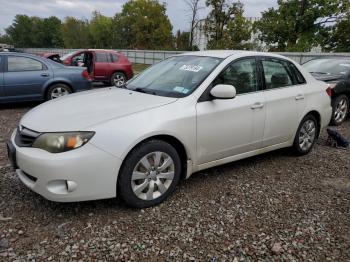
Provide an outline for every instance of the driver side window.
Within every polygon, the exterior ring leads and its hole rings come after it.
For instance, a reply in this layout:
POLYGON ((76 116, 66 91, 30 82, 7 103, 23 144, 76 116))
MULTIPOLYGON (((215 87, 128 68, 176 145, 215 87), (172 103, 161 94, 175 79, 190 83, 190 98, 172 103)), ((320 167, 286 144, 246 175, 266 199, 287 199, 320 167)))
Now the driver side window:
POLYGON ((240 60, 232 63, 222 72, 220 74, 214 81, 214 86, 220 84, 233 85, 236 89, 237 94, 243 94, 258 91, 258 82, 257 77, 256 58, 249 58, 247 59, 240 60))

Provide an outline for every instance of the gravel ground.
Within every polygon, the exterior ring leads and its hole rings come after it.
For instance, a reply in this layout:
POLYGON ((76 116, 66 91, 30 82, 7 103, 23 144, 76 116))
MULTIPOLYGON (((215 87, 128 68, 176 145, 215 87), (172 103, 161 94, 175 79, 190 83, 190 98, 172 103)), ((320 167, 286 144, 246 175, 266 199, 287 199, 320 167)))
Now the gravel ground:
MULTIPOLYGON (((14 108, 6 107, 0 108, 0 261, 67 261, 116 260, 181 261, 185 260, 208 261, 306 260, 315 261, 350 261, 350 156, 348 151, 327 147, 323 141, 325 134, 312 153, 307 156, 296 158, 289 154, 287 150, 281 150, 194 174, 189 180, 182 182, 175 194, 160 206, 143 210, 130 209, 116 199, 81 203, 64 204, 49 202, 23 186, 9 166, 5 150, 5 142, 20 118, 32 105, 22 105, 14 108)), ((350 123, 348 120, 339 130, 350 139, 350 123)))

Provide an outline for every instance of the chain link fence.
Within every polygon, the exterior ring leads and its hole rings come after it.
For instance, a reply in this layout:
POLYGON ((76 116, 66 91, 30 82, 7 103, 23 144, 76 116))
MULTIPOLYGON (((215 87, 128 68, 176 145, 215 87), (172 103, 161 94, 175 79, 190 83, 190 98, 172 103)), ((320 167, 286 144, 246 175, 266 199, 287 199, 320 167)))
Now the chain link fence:
MULTIPOLYGON (((128 58, 130 62, 140 64, 145 64, 150 65, 156 63, 174 55, 183 53, 185 52, 179 51, 167 51, 145 50, 134 50, 116 49, 115 51, 121 52, 128 58)), ((313 59, 321 57, 333 56, 342 57, 350 57, 350 53, 313 53, 291 52, 283 52, 278 54, 288 57, 293 60, 301 64, 313 59)), ((35 54, 52 53, 57 53, 61 56, 78 50, 80 49, 63 49, 41 48, 24 48, 22 49, 17 49, 23 52, 35 54)))

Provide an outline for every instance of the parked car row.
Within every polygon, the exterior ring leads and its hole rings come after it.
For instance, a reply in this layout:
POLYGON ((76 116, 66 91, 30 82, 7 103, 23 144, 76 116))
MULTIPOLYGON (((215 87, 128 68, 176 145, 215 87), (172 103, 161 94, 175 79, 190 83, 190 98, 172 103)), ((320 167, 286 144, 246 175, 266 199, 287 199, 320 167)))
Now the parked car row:
MULTIPOLYGON (((149 68, 120 88, 100 89, 54 100, 44 104, 27 113, 21 120, 8 145, 8 154, 20 180, 32 190, 52 201, 67 202, 112 198, 118 195, 130 206, 142 208, 159 204, 172 194, 181 179, 190 177, 194 172, 281 148, 291 148, 296 155, 305 155, 311 151, 322 129, 326 127, 332 118, 331 87, 327 84, 317 80, 302 67, 290 59, 275 54, 240 51, 207 51, 189 53, 173 56, 149 68)), ((36 69, 42 72, 55 66, 48 63, 36 64, 36 69)), ((83 58, 84 65, 94 57, 88 51, 83 58)), ((5 55, 7 67, 10 55, 5 55)), ((75 60, 73 55, 71 63, 75 60)))
POLYGON ((52 60, 63 64, 69 66, 73 66, 86 67, 92 74, 92 80, 103 82, 107 85, 113 85, 118 87, 122 86, 129 80, 133 77, 132 65, 124 55, 115 51, 111 50, 99 50, 90 49, 86 50, 75 51, 67 54, 61 57, 56 53, 49 53, 43 54, 43 56, 52 60))

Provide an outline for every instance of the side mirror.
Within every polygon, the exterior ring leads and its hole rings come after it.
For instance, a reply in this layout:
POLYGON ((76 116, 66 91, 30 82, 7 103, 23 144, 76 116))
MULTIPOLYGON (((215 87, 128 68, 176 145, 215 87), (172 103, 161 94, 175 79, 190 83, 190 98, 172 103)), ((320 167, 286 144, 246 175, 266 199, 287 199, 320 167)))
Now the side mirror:
POLYGON ((219 84, 212 88, 212 89, 210 92, 211 96, 212 96, 217 99, 231 99, 235 97, 236 95, 236 90, 234 86, 230 85, 219 84))

